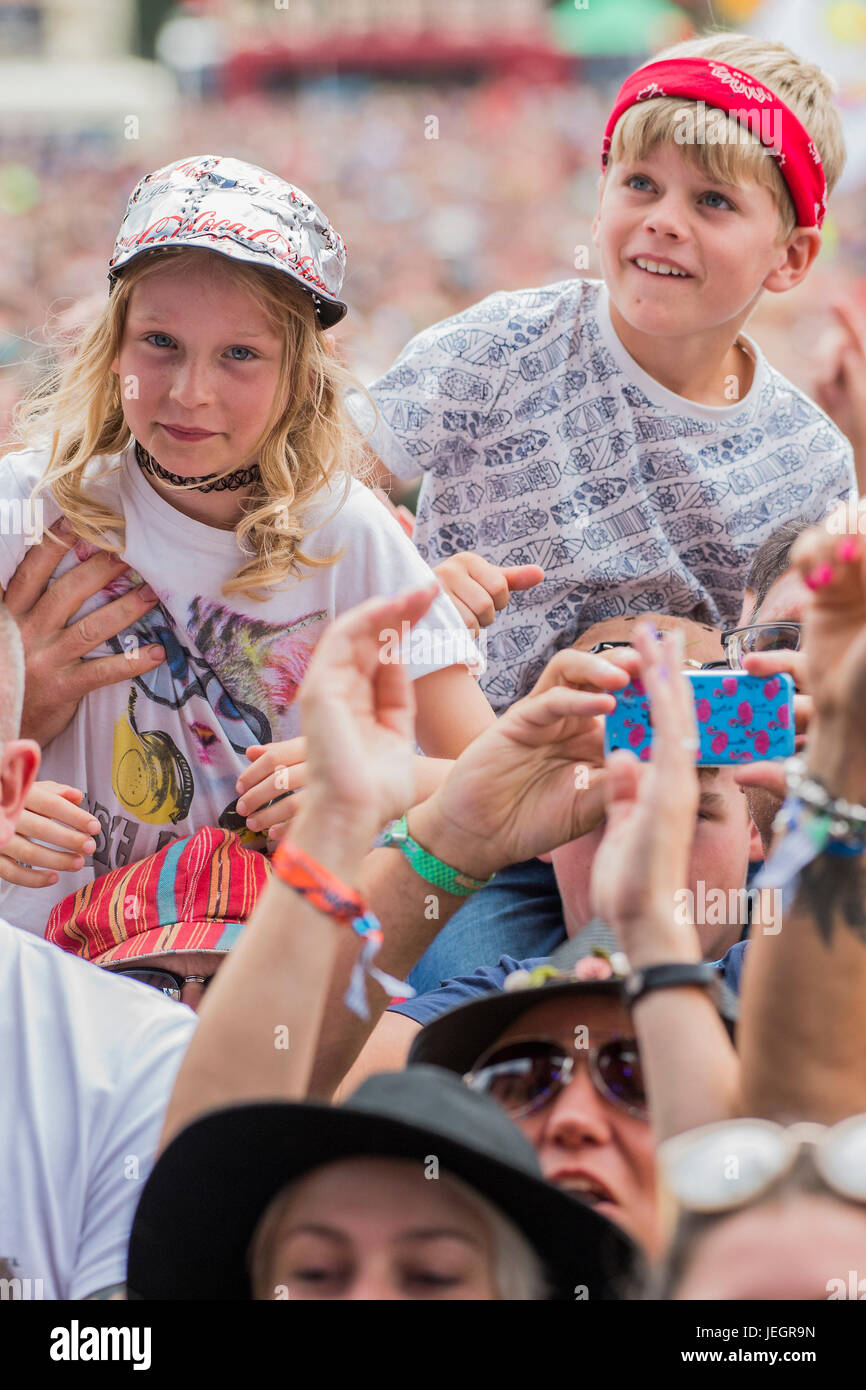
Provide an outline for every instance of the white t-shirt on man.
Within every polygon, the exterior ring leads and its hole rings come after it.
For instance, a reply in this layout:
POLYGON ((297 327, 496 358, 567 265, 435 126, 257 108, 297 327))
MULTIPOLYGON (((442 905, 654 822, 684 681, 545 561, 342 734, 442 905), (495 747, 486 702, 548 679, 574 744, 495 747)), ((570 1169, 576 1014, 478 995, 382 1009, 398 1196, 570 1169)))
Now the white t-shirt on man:
POLYGON ((197 1020, 186 1006, 167 1000, 155 989, 111 975, 0 919, 0 1298, 76 1300, 125 1282, 129 1233, 141 1191, 151 1170, 171 1091, 197 1020))
MULTIPOLYGON (((156 493, 137 466, 132 442, 121 455, 91 461, 88 487, 127 520, 123 558, 133 567, 80 608, 77 619, 144 579, 159 594, 159 605, 91 656, 133 651, 141 644, 160 643, 168 658, 147 676, 94 691, 82 700, 70 725, 45 748, 40 775, 83 789, 86 806, 102 824, 94 856, 80 873, 61 873, 58 884, 36 890, 4 884, 0 890, 0 912, 19 926, 42 934, 53 904, 107 870, 139 860, 206 825, 245 830, 235 810, 237 777, 250 765, 243 751, 252 745, 293 738, 301 732, 295 698, 319 637, 334 618, 366 599, 429 584, 434 576, 396 521, 368 488, 353 479, 344 494, 326 495, 309 510, 308 524, 320 523, 303 543, 304 553, 321 558, 342 550, 342 558, 321 569, 304 568, 304 578, 270 590, 261 603, 244 595, 222 596, 222 587, 245 562, 233 531, 214 528, 185 516, 156 493)), ((437 596, 404 651, 412 680, 461 660, 471 665, 479 656, 453 603, 444 593, 437 596)), ((24 502, 47 465, 45 453, 22 449, 0 461, 0 500, 24 502)), ((26 550, 26 537, 0 533, 0 585, 4 590, 26 550)), ((81 541, 57 565, 58 576, 93 552, 81 541)), ((43 493, 46 530, 61 514, 50 493, 43 493)))
MULTIPOLYGON (((541 565, 546 579, 533 589, 514 593, 488 635, 482 689, 498 713, 529 691, 550 657, 602 619, 658 611, 727 626, 738 620, 751 556, 783 521, 800 515, 815 521, 856 486, 851 445, 819 407, 771 367, 753 339, 738 335, 755 362, 750 390, 723 407, 699 405, 667 390, 635 363, 614 330, 605 282, 575 279, 536 289, 499 292, 413 337, 390 370, 369 389, 380 417, 371 442, 389 470, 402 479, 423 475, 414 540, 431 565, 462 550, 477 551, 499 566, 541 565)), ((369 407, 357 396, 352 408, 363 427, 370 427, 369 407)))

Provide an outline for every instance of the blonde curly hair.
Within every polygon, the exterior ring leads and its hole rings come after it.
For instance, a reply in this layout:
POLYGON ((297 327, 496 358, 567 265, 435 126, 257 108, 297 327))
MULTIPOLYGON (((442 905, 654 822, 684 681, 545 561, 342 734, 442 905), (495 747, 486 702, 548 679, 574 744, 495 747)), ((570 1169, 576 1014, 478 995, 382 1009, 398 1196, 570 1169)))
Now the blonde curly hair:
POLYGON ((76 536, 103 550, 119 553, 124 547, 124 519, 87 489, 88 464, 95 456, 119 454, 133 438, 123 412, 120 378, 110 369, 122 342, 131 295, 136 285, 167 264, 181 268, 190 257, 210 256, 252 298, 283 337, 280 382, 288 389, 276 393, 271 413, 256 446, 260 474, 235 531, 241 550, 250 557, 222 589, 225 596, 241 592, 257 600, 269 597, 266 591, 290 578, 302 579, 302 567, 325 568, 339 559, 339 553, 322 558, 304 553, 304 538, 321 525, 305 526, 305 514, 324 489, 335 497, 334 513, 342 504, 352 477, 365 478, 370 468, 363 439, 344 407, 346 393, 366 391, 335 359, 317 323, 313 300, 278 270, 245 265, 200 248, 155 248, 141 254, 119 274, 99 319, 82 332, 72 352, 17 405, 14 418, 16 442, 32 448, 50 448, 49 462, 33 496, 49 488, 76 536))

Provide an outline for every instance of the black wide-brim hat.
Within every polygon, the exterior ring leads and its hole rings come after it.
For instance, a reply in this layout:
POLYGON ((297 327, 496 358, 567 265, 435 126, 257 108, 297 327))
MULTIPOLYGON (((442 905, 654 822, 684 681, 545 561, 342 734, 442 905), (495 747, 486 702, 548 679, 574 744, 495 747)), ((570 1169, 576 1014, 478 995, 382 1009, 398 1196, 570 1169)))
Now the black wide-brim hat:
POLYGON ((449 1072, 430 1067, 413 1067, 409 1071, 374 1075, 344 1104, 270 1102, 246 1104, 206 1114, 177 1136, 157 1162, 145 1186, 132 1228, 127 1279, 130 1298, 173 1300, 250 1300, 247 1254, 257 1223, 272 1200, 283 1188, 320 1166, 351 1157, 384 1157, 414 1160, 422 1167, 435 1155, 440 1171, 461 1178, 521 1231, 544 1264, 552 1299, 574 1302, 576 1286, 585 1286, 590 1300, 618 1299, 639 1258, 635 1247, 619 1228, 588 1206, 545 1182, 531 1144, 496 1103, 473 1092, 449 1072))
MULTIPOLYGON (((566 974, 579 962, 586 959, 598 945, 605 951, 618 949, 616 939, 604 924, 595 922, 554 951, 549 963, 563 977, 542 979, 537 983, 527 976, 526 987, 512 988, 500 988, 448 1010, 425 1025, 415 1037, 408 1056, 408 1065, 427 1064, 465 1075, 514 1021, 538 1006, 563 998, 581 999, 606 996, 619 999, 628 1010, 623 989, 624 977, 580 980, 566 974)), ((737 997, 720 979, 717 1008, 732 1038, 739 1009, 737 997)))

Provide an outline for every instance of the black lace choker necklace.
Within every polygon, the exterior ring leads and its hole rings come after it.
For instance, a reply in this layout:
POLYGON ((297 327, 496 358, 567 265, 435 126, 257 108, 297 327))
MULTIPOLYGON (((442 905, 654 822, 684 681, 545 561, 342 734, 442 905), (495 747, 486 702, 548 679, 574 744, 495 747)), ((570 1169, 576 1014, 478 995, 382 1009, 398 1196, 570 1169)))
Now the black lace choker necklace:
POLYGON ((255 481, 260 477, 260 470, 257 464, 237 470, 227 475, 221 476, 213 474, 198 478, 190 478, 175 474, 163 468, 136 439, 135 444, 135 453, 138 464, 143 470, 162 480, 185 489, 206 492, 228 490, 234 491, 255 481))

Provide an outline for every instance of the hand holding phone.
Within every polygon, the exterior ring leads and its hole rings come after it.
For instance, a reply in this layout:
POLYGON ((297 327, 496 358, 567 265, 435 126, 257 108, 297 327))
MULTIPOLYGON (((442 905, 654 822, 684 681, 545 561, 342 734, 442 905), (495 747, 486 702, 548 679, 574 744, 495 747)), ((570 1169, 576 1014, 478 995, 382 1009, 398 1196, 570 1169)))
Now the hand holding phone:
MULTIPOLYGON (((768 678, 753 676, 741 671, 688 671, 684 673, 692 684, 700 745, 696 752, 696 761, 701 765, 728 765, 787 758, 794 755, 794 684, 790 675, 783 672, 768 678)), ((616 708, 605 720, 604 748, 606 754, 618 748, 630 749, 642 760, 649 759, 652 740, 649 700, 643 684, 637 679, 615 694, 616 708)))

